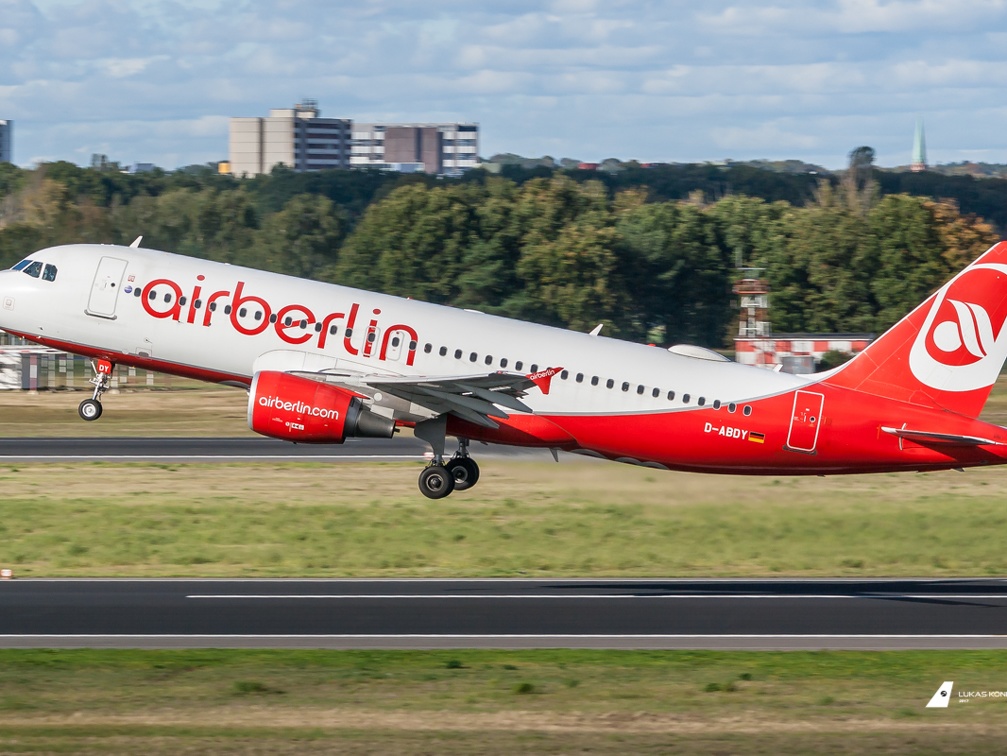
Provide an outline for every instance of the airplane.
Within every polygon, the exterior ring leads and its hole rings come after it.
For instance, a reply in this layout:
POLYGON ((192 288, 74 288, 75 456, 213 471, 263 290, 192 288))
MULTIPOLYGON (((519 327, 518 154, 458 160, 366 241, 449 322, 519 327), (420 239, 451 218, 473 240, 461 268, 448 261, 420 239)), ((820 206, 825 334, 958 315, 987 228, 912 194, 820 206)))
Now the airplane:
POLYGON ((84 421, 98 420, 114 364, 126 365, 245 388, 248 392, 248 425, 259 434, 298 443, 341 443, 348 437, 388 438, 405 426, 432 446, 432 461, 419 475, 420 492, 433 500, 476 485, 480 469, 468 451, 472 441, 561 450, 659 469, 763 475, 809 475, 959 469, 1007 462, 1007 428, 977 419, 1007 357, 1007 242, 998 242, 845 365, 820 374, 796 375, 738 364, 695 345, 663 348, 567 330, 143 248, 138 238, 131 246, 77 244, 41 249, 0 274, 0 328, 34 342, 92 359, 94 391, 77 409, 84 421), (445 460, 448 437, 457 438, 457 451, 445 460))

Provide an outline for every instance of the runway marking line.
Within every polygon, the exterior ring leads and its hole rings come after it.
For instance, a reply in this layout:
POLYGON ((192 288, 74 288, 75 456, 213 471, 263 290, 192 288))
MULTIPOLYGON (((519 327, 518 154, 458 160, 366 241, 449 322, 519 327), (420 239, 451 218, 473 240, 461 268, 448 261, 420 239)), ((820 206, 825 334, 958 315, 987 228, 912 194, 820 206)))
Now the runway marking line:
POLYGON ((867 593, 863 594, 671 594, 649 595, 619 594, 581 594, 575 595, 553 594, 194 594, 186 595, 185 599, 204 600, 353 600, 406 600, 410 599, 427 600, 587 600, 699 600, 704 599, 727 600, 784 600, 793 599, 806 600, 911 598, 916 599, 1007 599, 1007 594, 925 594, 867 593))

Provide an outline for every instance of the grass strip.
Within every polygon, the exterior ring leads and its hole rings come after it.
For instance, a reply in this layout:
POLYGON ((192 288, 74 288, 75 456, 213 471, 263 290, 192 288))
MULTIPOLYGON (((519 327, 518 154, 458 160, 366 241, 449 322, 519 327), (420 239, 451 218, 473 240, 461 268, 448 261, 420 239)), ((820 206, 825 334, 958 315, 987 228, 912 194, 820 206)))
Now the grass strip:
POLYGON ((944 752, 995 753, 1007 735, 1007 702, 1001 699, 974 700, 937 711, 924 706, 943 680, 956 680, 956 689, 1007 689, 1007 654, 996 652, 729 652, 553 650, 363 651, 206 650, 200 651, 0 650, 0 751, 159 752, 199 751, 238 752, 253 745, 260 751, 426 752, 666 752, 673 747, 687 752, 801 752, 836 753, 870 749, 893 753, 944 752))
POLYGON ((231 464, 39 463, 0 467, 0 567, 11 567, 17 576, 612 576, 978 576, 1007 574, 1007 552, 993 535, 1007 528, 1007 477, 999 470, 822 478, 745 478, 660 472, 576 458, 560 464, 486 459, 478 488, 432 503, 416 492, 417 464, 235 463, 231 464))

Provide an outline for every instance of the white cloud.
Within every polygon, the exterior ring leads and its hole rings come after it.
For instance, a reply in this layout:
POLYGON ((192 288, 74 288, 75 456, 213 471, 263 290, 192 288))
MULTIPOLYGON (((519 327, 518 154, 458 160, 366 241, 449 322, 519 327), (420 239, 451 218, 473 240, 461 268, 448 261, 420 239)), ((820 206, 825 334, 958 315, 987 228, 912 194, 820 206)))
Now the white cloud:
POLYGON ((814 4, 789 0, 708 0, 702 4, 679 0, 373 0, 0 0, 0 116, 18 120, 14 156, 48 155, 86 160, 96 150, 116 159, 174 165, 224 157, 229 115, 260 115, 309 95, 320 100, 324 115, 405 120, 460 119, 481 122, 483 151, 544 152, 593 160, 609 156, 673 160, 790 156, 841 165, 850 147, 867 142, 878 149, 879 161, 905 150, 917 112, 926 117, 931 151, 996 151, 1004 138, 986 122, 979 128, 974 115, 1002 99, 1001 82, 1007 79, 1007 0, 830 0, 814 4))

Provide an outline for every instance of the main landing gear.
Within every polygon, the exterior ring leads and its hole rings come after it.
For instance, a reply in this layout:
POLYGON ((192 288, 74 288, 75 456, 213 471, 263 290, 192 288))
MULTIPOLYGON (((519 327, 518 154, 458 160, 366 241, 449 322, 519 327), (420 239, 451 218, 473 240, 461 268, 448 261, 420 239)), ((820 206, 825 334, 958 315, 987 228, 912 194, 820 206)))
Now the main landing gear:
POLYGON ((86 421, 94 421, 101 417, 102 411, 101 396, 108 390, 114 365, 109 360, 101 359, 91 363, 95 374, 89 381, 95 388, 91 399, 86 399, 80 403, 78 410, 79 416, 86 421))
POLYGON ((416 436, 430 443, 433 449, 433 460, 420 474, 418 483, 420 491, 428 498, 439 499, 447 496, 456 490, 466 490, 475 485, 479 478, 479 466, 468 454, 469 439, 460 438, 457 452, 446 464, 443 460, 445 441, 446 418, 441 416, 417 424, 414 431, 416 436))

